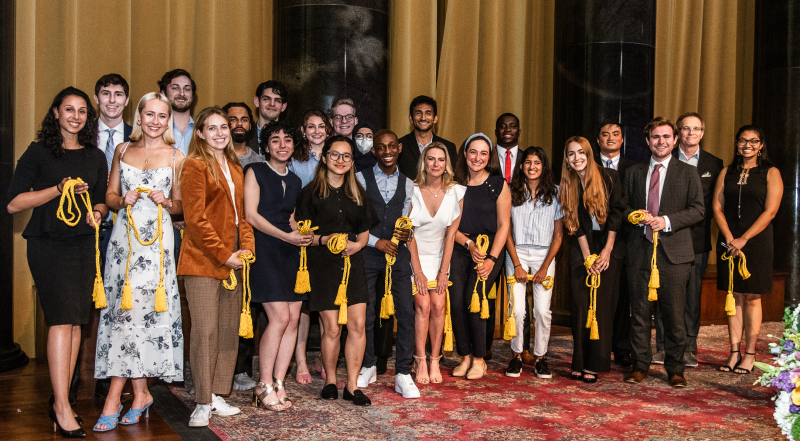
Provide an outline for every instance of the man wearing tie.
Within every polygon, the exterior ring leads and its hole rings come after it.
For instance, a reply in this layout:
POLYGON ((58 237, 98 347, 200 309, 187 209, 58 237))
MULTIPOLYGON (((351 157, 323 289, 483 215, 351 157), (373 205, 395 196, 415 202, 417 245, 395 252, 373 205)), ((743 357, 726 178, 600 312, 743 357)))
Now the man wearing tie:
MULTIPOLYGON (((632 366, 630 338, 630 304, 626 270, 623 266, 620 276, 620 289, 617 306, 613 323, 612 347, 615 362, 624 367, 632 366)), ((611 121, 602 124, 598 130, 597 143, 599 148, 595 156, 595 161, 604 167, 616 170, 622 180, 628 168, 636 164, 633 160, 623 157, 621 151, 624 144, 621 126, 616 122, 611 121)), ((616 240, 625 240, 619 235, 616 240)))
POLYGON ((664 327, 665 366, 670 386, 678 388, 686 387, 683 358, 686 340, 684 317, 687 284, 695 258, 690 227, 703 220, 704 206, 701 179, 693 167, 680 161, 673 160, 672 153, 677 137, 677 129, 671 121, 658 117, 649 122, 644 131, 651 154, 650 164, 637 164, 629 169, 623 179, 623 191, 628 203, 624 221, 627 252, 626 258, 632 315, 631 342, 634 363, 632 371, 625 376, 625 383, 639 384, 647 377, 652 356, 650 343, 653 303, 661 310, 664 327), (660 276, 660 287, 657 292, 657 302, 648 301, 648 284, 651 274, 650 262, 653 255, 654 232, 659 232, 656 253, 656 262, 660 276), (645 219, 635 226, 627 221, 627 216, 638 209, 646 212, 645 219))

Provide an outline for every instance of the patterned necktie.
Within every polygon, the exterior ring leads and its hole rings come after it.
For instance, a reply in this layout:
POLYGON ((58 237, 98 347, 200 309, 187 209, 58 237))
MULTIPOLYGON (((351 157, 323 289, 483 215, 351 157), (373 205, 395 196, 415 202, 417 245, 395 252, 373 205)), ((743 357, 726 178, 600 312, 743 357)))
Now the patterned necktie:
POLYGON ((511 160, 511 153, 510 149, 506 149, 505 170, 504 169, 505 178, 508 184, 512 183, 511 182, 511 167, 512 169, 511 160))
POLYGON ((613 168, 613 164, 611 159, 608 159, 607 161, 606 168, 613 168))
MULTIPOLYGON (((652 173, 649 186, 647 206, 647 210, 653 217, 658 216, 660 203, 659 198, 660 174, 659 169, 663 166, 660 164, 656 164, 652 173)), ((648 226, 646 226, 645 232, 647 239, 651 242, 653 242, 653 234, 652 229, 648 226)))
POLYGON ((105 156, 106 156, 109 169, 110 169, 113 159, 115 147, 113 136, 116 130, 113 129, 107 129, 106 132, 108 132, 108 137, 107 142, 105 148, 105 156))

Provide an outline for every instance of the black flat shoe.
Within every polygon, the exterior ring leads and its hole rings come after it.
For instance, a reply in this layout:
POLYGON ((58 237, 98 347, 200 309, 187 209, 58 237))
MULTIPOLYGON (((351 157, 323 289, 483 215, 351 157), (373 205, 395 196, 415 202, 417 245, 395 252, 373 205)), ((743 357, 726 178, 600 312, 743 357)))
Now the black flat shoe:
POLYGON ((598 380, 598 374, 594 374, 585 372, 583 372, 582 377, 582 381, 585 383, 589 384, 596 383, 598 380))
POLYGON ((321 398, 327 400, 338 400, 338 390, 335 384, 327 384, 322 388, 320 395, 321 398))
POLYGON ((351 394, 345 386, 345 388, 342 395, 343 399, 348 401, 352 401, 354 405, 359 406, 371 406, 371 402, 369 398, 358 389, 356 389, 354 393, 351 394))

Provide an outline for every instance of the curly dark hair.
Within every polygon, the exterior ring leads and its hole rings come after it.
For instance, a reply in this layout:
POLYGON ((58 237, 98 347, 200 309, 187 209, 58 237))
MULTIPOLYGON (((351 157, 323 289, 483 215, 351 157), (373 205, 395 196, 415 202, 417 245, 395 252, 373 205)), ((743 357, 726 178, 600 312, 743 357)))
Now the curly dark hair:
POLYGON ((38 131, 36 140, 46 146, 53 152, 54 156, 59 157, 63 156, 63 141, 60 124, 54 113, 68 96, 76 96, 84 100, 86 104, 87 113, 87 117, 85 125, 78 133, 78 144, 85 148, 97 148, 97 135, 96 112, 94 108, 91 104, 87 94, 79 89, 70 86, 64 89, 57 94, 47 112, 41 124, 41 129, 38 131))
POLYGON ((543 148, 535 146, 531 146, 521 154, 523 155, 520 165, 520 169, 515 172, 510 185, 512 200, 512 206, 520 206, 530 199, 531 199, 530 190, 527 184, 527 179, 522 170, 527 159, 532 156, 538 157, 541 162, 542 168, 541 173, 533 200, 541 201, 550 206, 557 196, 557 189, 553 179, 553 174, 546 154, 543 148))
POLYGON ((271 121, 262 128, 259 141, 259 149, 266 161, 270 161, 270 155, 267 148, 270 136, 281 131, 290 136, 293 141, 294 149, 301 148, 301 137, 299 131, 294 127, 286 122, 276 121, 271 121))

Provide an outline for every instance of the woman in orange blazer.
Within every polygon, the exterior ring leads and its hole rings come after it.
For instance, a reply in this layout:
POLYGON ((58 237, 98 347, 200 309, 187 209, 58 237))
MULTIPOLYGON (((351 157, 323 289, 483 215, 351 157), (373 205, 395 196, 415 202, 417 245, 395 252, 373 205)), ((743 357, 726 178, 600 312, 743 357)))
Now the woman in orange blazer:
POLYGON ((227 114, 218 107, 209 107, 198 113, 187 157, 182 165, 180 181, 185 193, 183 203, 186 228, 176 273, 183 276, 192 321, 190 359, 196 392, 195 399, 197 405, 190 419, 189 426, 208 426, 210 414, 225 416, 238 414, 241 410, 227 404, 218 394, 230 394, 237 354, 239 318, 242 303, 241 272, 236 273, 239 282, 233 290, 227 290, 222 282, 229 278, 230 269, 238 270, 243 267, 238 255, 254 249, 254 238, 252 229, 245 219, 243 196, 244 183, 242 170, 233 147, 227 114))

